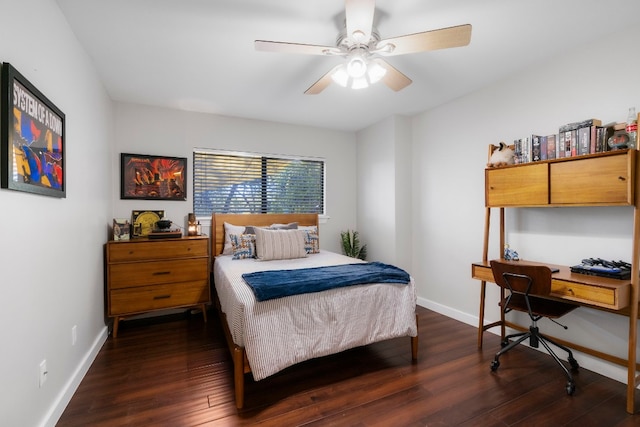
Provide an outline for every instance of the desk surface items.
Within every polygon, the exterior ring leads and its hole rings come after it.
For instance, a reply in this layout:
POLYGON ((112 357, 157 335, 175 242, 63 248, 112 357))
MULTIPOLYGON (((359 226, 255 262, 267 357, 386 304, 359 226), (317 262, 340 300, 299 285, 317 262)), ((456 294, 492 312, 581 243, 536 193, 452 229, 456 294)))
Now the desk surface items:
MULTIPOLYGON (((634 414, 635 385, 637 381, 636 347, 637 337, 638 300, 640 248, 640 215, 635 194, 639 174, 637 170, 637 151, 632 148, 571 157, 551 158, 534 162, 496 167, 490 164, 485 170, 485 224, 483 254, 482 261, 472 264, 472 277, 481 281, 478 335, 478 347, 482 347, 483 332, 497 326, 501 326, 501 337, 505 338, 505 327, 524 330, 523 326, 506 320, 503 313, 500 321, 484 325, 484 315, 486 282, 495 282, 488 258, 488 249, 491 209, 498 209, 500 214, 500 242, 501 254, 505 244, 505 208, 532 207, 615 206, 630 206, 634 208, 633 219, 636 225, 632 242, 632 256, 630 277, 613 278, 579 272, 569 266, 547 265, 559 271, 552 274, 550 294, 548 298, 629 316, 628 358, 624 359, 562 340, 557 340, 562 344, 627 368, 627 411, 634 414)), ((489 156, 498 147, 490 145, 489 156)))
POLYGON ((206 321, 206 304, 210 303, 209 272, 209 245, 207 237, 182 237, 166 239, 152 239, 142 238, 125 241, 110 241, 106 244, 107 282, 107 315, 114 318, 113 337, 117 337, 119 321, 124 318, 142 313, 173 308, 192 307, 200 308, 206 321))

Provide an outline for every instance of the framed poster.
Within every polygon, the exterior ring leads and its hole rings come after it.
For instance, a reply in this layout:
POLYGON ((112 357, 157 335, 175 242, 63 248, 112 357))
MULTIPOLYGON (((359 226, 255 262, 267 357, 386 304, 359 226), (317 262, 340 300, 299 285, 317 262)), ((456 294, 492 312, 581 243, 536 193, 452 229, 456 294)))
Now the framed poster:
POLYGON ((4 188, 62 198, 66 197, 65 168, 65 115, 46 97, 9 63, 3 63, 1 72, 0 107, 0 186, 4 188))
POLYGON ((121 190, 120 199, 167 200, 186 200, 186 184, 187 158, 121 153, 121 190))

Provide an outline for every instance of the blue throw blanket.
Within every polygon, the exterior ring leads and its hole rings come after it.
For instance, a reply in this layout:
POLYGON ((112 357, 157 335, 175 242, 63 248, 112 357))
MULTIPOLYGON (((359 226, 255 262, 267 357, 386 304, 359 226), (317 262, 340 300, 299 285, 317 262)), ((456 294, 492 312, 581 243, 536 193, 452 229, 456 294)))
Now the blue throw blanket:
POLYGON ((299 294, 317 292, 335 288, 361 284, 382 283, 396 283, 405 284, 409 283, 410 277, 408 273, 398 267, 378 262, 373 262, 288 270, 263 271, 243 274, 243 278, 252 289, 258 301, 264 301, 299 294))

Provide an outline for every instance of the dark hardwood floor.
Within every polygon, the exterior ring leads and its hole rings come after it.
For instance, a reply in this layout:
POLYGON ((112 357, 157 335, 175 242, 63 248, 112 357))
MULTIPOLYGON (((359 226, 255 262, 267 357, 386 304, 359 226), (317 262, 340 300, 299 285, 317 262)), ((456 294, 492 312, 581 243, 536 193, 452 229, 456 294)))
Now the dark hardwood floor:
POLYGON ((233 400, 232 365, 217 315, 210 312, 209 323, 205 324, 201 315, 184 315, 141 321, 122 322, 118 338, 109 337, 58 423, 59 426, 239 426, 244 425, 287 426, 633 426, 640 425, 640 415, 628 415, 625 410, 625 385, 581 368, 576 377, 576 393, 572 396, 566 395, 564 375, 549 355, 521 346, 503 356, 497 373, 490 372, 490 362, 499 347, 499 337, 485 333, 484 350, 476 349, 476 328, 419 307, 419 361, 411 363, 409 338, 391 340, 300 364, 259 382, 247 377, 245 409, 237 411, 233 400))

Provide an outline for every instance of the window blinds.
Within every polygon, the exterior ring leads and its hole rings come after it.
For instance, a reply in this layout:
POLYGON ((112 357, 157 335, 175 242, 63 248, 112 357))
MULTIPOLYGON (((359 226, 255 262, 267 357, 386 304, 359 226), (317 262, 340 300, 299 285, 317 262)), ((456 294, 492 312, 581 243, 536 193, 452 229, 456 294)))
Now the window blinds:
POLYGON ((211 152, 195 150, 193 159, 194 183, 193 187, 194 197, 194 211, 197 216, 210 216, 212 212, 224 213, 324 213, 324 161, 298 158, 277 158, 272 156, 256 155, 241 153, 229 153, 211 152))

